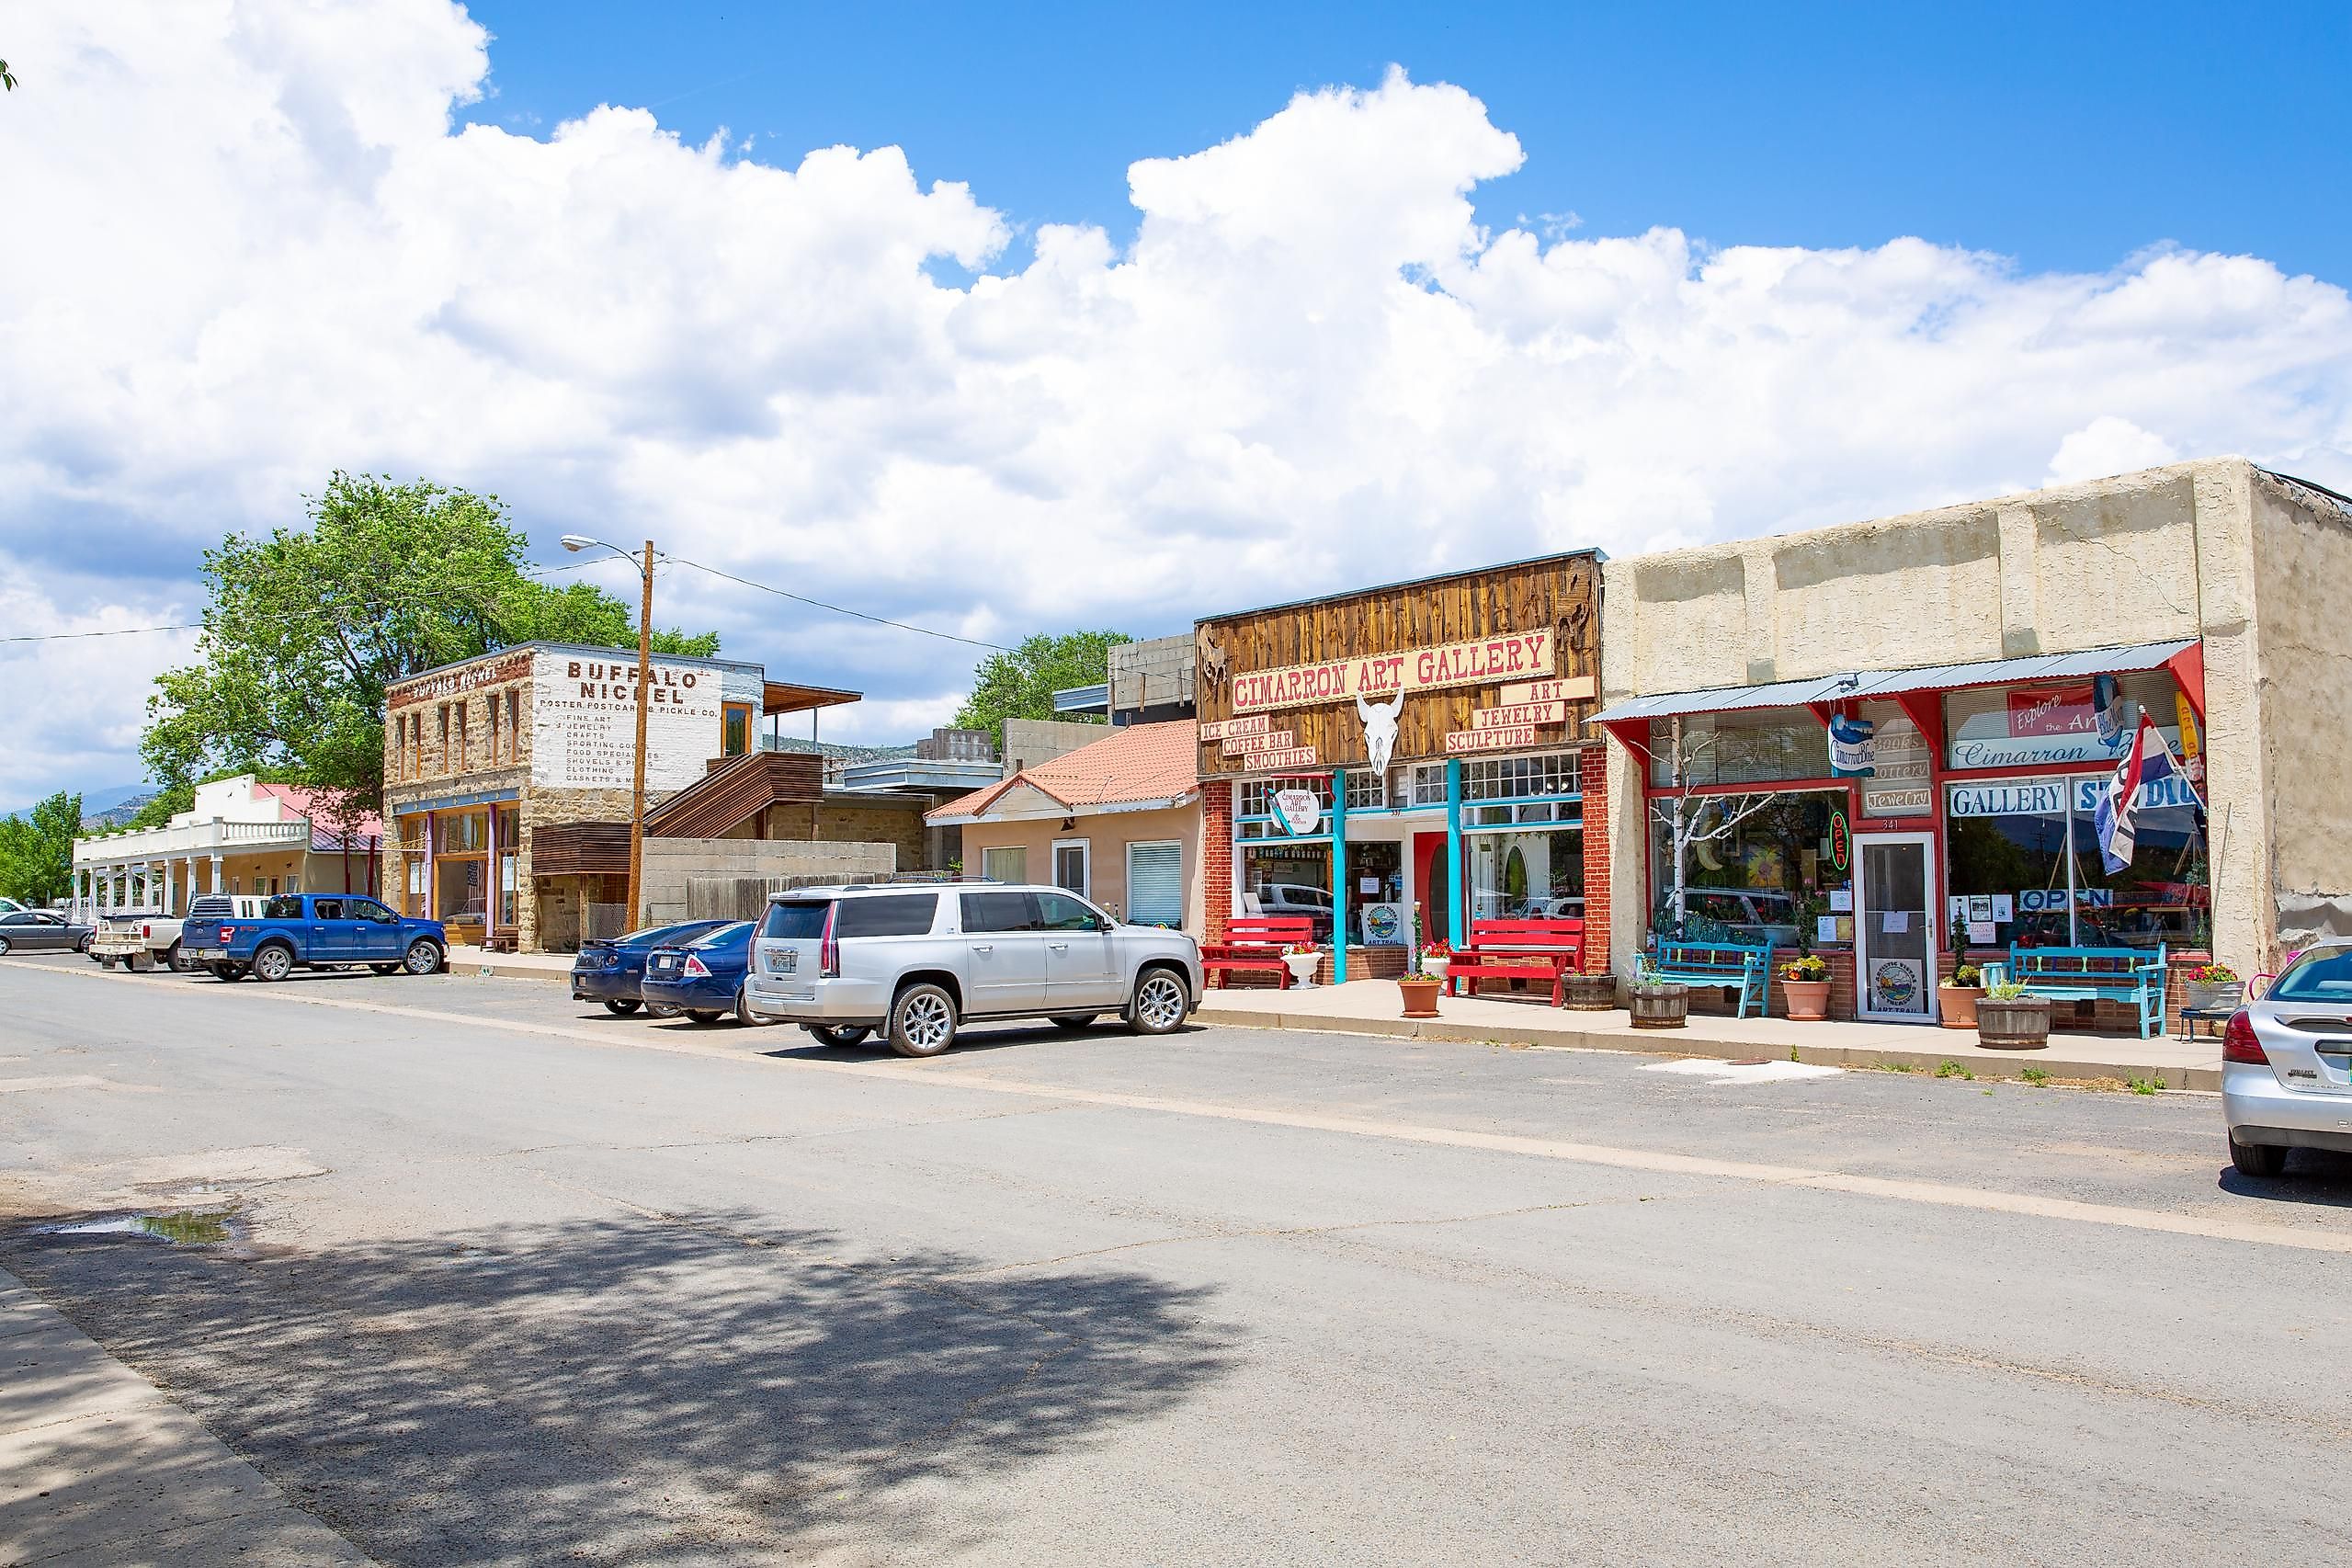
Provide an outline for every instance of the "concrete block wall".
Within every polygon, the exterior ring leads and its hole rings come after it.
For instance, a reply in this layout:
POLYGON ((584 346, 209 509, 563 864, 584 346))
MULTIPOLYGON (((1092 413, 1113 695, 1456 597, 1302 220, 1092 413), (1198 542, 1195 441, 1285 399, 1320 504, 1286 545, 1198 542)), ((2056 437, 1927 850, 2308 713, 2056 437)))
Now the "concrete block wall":
POLYGON ((644 921, 653 922, 687 918, 687 879, 699 876, 777 878, 831 876, 885 879, 898 869, 895 848, 892 845, 843 840, 820 842, 651 837, 645 841, 643 865, 644 921))

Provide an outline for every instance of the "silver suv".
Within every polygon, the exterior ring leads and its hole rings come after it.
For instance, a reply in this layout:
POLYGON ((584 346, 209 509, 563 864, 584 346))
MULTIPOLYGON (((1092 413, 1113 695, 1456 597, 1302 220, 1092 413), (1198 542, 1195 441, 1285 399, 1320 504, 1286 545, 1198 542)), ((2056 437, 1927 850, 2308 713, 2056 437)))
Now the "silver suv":
POLYGON ((1203 977, 1198 944, 1182 932, 1120 924, 1084 899, 1056 888, 977 883, 915 889, 903 884, 805 890, 772 895, 752 947, 745 1007, 757 1017, 792 1021, 830 1045, 850 1046, 879 1031, 900 1055, 929 1058, 948 1049, 963 1019, 1042 1017, 1063 1028, 1081 1028, 1114 1010, 1138 1033, 1165 1034, 1179 1027, 1199 1001, 1203 977))

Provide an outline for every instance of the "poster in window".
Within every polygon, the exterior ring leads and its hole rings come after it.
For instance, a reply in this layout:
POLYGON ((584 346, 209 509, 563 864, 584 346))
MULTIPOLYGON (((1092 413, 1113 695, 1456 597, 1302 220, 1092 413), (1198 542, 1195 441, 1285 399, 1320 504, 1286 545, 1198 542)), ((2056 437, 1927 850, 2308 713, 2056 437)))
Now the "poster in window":
POLYGON ((1884 1013, 1911 1013, 1924 1011, 1925 967, 1922 961, 1910 959, 1881 959, 1872 961, 1869 971, 1870 1011, 1884 1013))

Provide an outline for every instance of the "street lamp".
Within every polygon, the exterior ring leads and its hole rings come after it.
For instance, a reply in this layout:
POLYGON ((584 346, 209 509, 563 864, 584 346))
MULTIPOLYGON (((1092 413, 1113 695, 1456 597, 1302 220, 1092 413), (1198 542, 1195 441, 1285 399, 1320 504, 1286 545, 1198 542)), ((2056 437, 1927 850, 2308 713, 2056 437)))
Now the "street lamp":
POLYGON ((650 540, 644 542, 642 562, 629 551, 585 535, 566 534, 559 541, 569 553, 594 548, 606 549, 639 566, 642 582, 639 660, 636 685, 636 715, 633 791, 627 890, 627 914, 623 930, 633 928, 640 918, 650 676, 650 633, 654 554, 654 545, 650 540))

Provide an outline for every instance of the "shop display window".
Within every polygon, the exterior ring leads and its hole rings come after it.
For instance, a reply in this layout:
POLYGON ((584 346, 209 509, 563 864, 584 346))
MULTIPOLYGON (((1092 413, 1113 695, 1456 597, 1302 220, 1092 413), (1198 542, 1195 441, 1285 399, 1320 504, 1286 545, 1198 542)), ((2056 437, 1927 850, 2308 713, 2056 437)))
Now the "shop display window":
MULTIPOLYGON (((1848 801, 1844 790, 1781 792, 1719 837, 1688 839, 1684 846, 1681 911, 1676 909, 1672 824, 1663 816, 1680 803, 1669 797, 1651 801, 1653 930, 1691 939, 1798 946, 1801 929, 1821 949, 1848 945, 1852 939, 1853 915, 1834 906, 1852 887, 1851 868, 1835 865, 1839 838, 1835 824, 1848 801), (1825 936, 1819 923, 1826 917, 1832 923, 1825 936)), ((1690 797, 1686 809, 1696 813, 1699 834, 1721 824, 1726 804, 1705 797, 1690 797)))
POLYGON ((1974 688, 1949 693, 1944 699, 1947 761, 1953 769, 2018 768, 2069 763, 2101 763, 2118 760, 2146 711, 2177 756, 2181 750, 2178 687, 2171 676, 2160 671, 2118 676, 2085 676, 2073 681, 1974 688))
POLYGON ((1831 773, 1825 727, 1807 711, 1780 708, 1682 716, 1678 754, 1674 719, 1654 719, 1651 725, 1652 784, 1658 788, 1767 782, 1827 778, 1831 773))
POLYGON ((1333 798, 1328 776, 1318 775, 1278 779, 1245 779, 1240 786, 1235 822, 1237 839, 1282 839, 1293 836, 1276 817, 1275 798, 1278 791, 1290 789, 1304 790, 1313 796, 1319 807, 1317 835, 1327 834, 1333 798))
POLYGON ((1470 915, 1474 919, 1516 919, 1581 918, 1585 913, 1582 829, 1553 829, 1543 831, 1478 832, 1464 835, 1464 874, 1470 892, 1470 915))
POLYGON ((1578 796, 1580 790, 1578 753, 1571 751, 1465 761, 1462 771, 1462 793, 1464 801, 1515 801, 1578 796))
POLYGON ((2110 876, 2096 839, 2096 811, 2108 776, 2084 774, 1953 786, 1949 793, 1947 846, 1951 919, 1973 945, 2125 947, 2138 949, 2202 947, 2210 943, 2210 890, 2204 823, 2193 799, 2177 781, 2164 781, 2145 795, 2135 815, 2135 851, 2130 865, 2110 876))
POLYGON ((1309 919, 1312 926, 1312 941, 1329 941, 1333 926, 1331 846, 1327 843, 1267 843, 1244 845, 1238 853, 1242 869, 1242 911, 1244 915, 1309 919))

